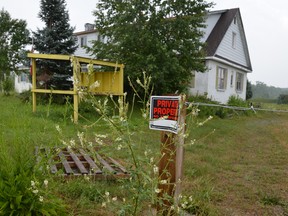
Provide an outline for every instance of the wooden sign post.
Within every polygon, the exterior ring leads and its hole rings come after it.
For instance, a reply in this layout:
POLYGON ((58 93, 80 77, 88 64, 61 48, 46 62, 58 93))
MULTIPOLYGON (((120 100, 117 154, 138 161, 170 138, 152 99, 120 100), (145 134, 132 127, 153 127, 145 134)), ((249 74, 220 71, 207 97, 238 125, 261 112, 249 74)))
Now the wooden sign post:
POLYGON ((179 198, 181 191, 181 184, 183 173, 183 161, 184 151, 183 147, 184 143, 185 123, 186 110, 185 107, 185 95, 179 96, 151 96, 150 121, 150 129, 161 130, 161 158, 159 164, 158 197, 157 212, 162 215, 173 215, 172 207, 173 203, 178 204, 179 198))

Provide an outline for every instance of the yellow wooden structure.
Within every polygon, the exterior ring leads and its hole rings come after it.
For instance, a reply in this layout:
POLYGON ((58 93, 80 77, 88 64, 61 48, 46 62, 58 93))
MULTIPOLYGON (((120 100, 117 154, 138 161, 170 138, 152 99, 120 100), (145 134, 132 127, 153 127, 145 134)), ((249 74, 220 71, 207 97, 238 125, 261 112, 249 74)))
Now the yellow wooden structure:
POLYGON ((78 120, 79 91, 79 90, 83 89, 87 89, 87 91, 97 95, 123 95, 123 85, 124 65, 116 63, 81 57, 70 55, 44 54, 28 53, 28 57, 31 58, 32 63, 31 68, 32 66, 32 90, 33 112, 37 111, 36 110, 36 94, 39 93, 60 94, 73 95, 74 107, 74 122, 76 123, 78 120), (41 89, 37 88, 36 81, 36 60, 38 59, 61 60, 66 61, 70 61, 73 68, 73 89, 69 90, 45 89, 41 89), (109 71, 103 71, 97 70, 97 66, 99 68, 103 67, 108 68, 113 68, 109 71))

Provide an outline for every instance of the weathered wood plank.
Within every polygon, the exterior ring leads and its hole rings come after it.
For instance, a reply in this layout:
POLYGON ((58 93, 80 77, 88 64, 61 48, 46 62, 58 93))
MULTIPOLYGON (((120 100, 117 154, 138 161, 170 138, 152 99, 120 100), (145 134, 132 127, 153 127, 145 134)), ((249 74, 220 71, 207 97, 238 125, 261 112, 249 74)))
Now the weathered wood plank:
POLYGON ((103 165, 107 170, 115 174, 118 173, 102 158, 97 152, 96 155, 97 158, 103 165))
POLYGON ((88 172, 77 156, 76 157, 75 153, 68 149, 67 150, 69 153, 71 157, 75 163, 79 170, 81 174, 88 174, 88 172))
POLYGON ((124 174, 127 174, 128 173, 126 169, 118 162, 112 158, 110 156, 109 158, 113 164, 117 166, 124 174))
POLYGON ((64 167, 66 173, 69 174, 74 174, 74 173, 69 164, 68 161, 67 161, 65 156, 61 150, 59 154, 58 154, 64 167))
POLYGON ((102 174, 102 171, 101 170, 91 158, 83 149, 79 149, 79 151, 83 156, 84 158, 88 163, 93 170, 93 172, 95 172, 97 174, 102 174))

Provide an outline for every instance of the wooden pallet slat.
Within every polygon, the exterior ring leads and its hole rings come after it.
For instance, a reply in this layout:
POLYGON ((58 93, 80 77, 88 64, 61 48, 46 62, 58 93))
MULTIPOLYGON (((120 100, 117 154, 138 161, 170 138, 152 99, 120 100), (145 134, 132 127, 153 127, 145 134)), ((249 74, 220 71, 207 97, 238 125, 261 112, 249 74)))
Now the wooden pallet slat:
POLYGON ((104 159, 97 153, 96 152, 96 156, 99 161, 103 164, 106 169, 112 173, 116 174, 117 173, 104 159))
POLYGON ((86 152, 82 149, 79 149, 79 151, 83 156, 90 166, 90 167, 93 171, 94 173, 98 174, 102 174, 102 171, 101 170, 91 158, 91 157, 88 156, 86 152))
POLYGON ((123 173, 127 174, 128 173, 126 169, 119 163, 115 160, 113 158, 109 157, 109 158, 112 162, 112 163, 118 167, 123 173))
POLYGON ((87 170, 77 156, 72 151, 68 149, 67 151, 68 151, 71 157, 74 161, 76 165, 81 173, 82 174, 88 174, 88 171, 87 170))
POLYGON ((69 164, 63 152, 61 150, 59 154, 58 154, 60 158, 66 173, 68 174, 72 174, 74 173, 69 164))
POLYGON ((77 148, 65 148, 57 149, 57 153, 55 148, 42 148, 36 147, 35 150, 36 158, 39 163, 42 160, 41 157, 47 158, 50 168, 51 173, 56 173, 60 170, 63 170, 63 175, 70 178, 74 176, 79 176, 88 175, 93 176, 93 179, 107 179, 124 178, 128 178, 129 174, 127 171, 119 162, 112 158, 103 156, 96 152, 93 152, 93 155, 96 155, 96 158, 91 157, 91 154, 89 154, 82 148, 77 149, 77 148), (106 172, 102 170, 107 170, 106 172))

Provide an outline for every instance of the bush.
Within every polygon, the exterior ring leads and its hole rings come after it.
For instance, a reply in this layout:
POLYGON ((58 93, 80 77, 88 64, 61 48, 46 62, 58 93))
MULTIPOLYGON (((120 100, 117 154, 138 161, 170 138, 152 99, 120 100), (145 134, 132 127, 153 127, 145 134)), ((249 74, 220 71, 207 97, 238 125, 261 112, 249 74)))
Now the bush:
POLYGON ((14 89, 13 80, 9 77, 7 77, 7 79, 6 77, 2 83, 3 90, 5 95, 9 95, 11 91, 15 90, 14 89))
MULTIPOLYGON (((199 107, 198 107, 200 111, 198 112, 198 116, 201 118, 205 118, 211 116, 217 116, 221 118, 225 118, 227 114, 227 112, 224 108, 215 106, 211 106, 199 105, 199 107)), ((200 103, 204 103, 211 104, 220 105, 220 103, 215 101, 213 101, 206 96, 204 95, 199 95, 195 96, 190 96, 187 100, 189 101, 187 102, 200 103)))
POLYGON ((280 95, 279 96, 277 102, 279 104, 288 104, 288 95, 286 94, 282 94, 280 95))
POLYGON ((9 149, 1 149, 0 160, 1 164, 0 169, 0 215, 65 215, 65 206, 63 205, 61 200, 54 195, 51 189, 51 182, 48 186, 48 179, 44 179, 42 171, 40 174, 36 166, 34 159, 28 152, 23 152, 22 146, 14 146, 9 149))
POLYGON ((233 95, 231 96, 230 96, 228 100, 227 105, 231 106, 240 107, 248 107, 248 105, 246 101, 238 97, 238 96, 233 95))

